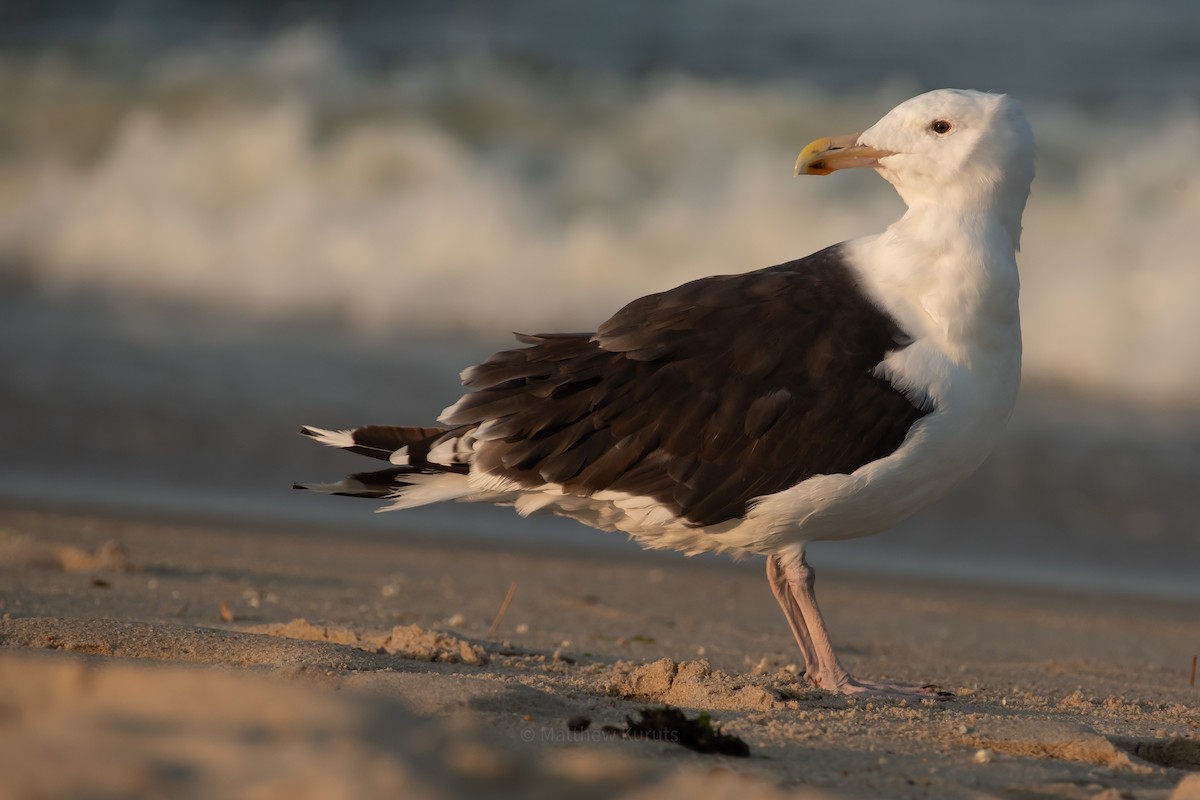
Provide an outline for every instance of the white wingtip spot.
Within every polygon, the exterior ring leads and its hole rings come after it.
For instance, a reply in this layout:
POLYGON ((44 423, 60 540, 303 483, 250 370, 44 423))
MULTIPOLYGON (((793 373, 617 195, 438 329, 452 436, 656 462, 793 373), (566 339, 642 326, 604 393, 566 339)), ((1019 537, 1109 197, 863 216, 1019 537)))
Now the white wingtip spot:
POLYGON ((409 460, 408 445, 401 447, 393 452, 389 459, 390 463, 400 466, 406 466, 410 464, 409 460))
POLYGON ((306 425, 301 428, 301 433, 312 438, 321 444, 341 448, 354 447, 353 430, 330 431, 306 425))

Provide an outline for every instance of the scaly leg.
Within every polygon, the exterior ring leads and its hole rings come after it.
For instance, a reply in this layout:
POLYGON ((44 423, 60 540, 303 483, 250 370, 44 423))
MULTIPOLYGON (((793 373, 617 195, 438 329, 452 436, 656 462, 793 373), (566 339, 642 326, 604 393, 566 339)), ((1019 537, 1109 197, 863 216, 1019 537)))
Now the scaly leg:
POLYGON ((806 675, 814 675, 817 670, 817 661, 812 639, 801 611, 791 593, 788 581, 779 556, 772 555, 767 558, 767 575, 773 594, 783 611, 804 659, 806 675))
POLYGON ((806 561, 804 553, 802 549, 796 554, 781 556, 772 554, 767 561, 767 575, 773 592, 791 628, 805 660, 805 676, 815 687, 848 695, 918 699, 950 697, 950 693, 938 692, 934 687, 908 687, 870 681, 861 681, 852 677, 840 662, 833 648, 815 596, 815 573, 806 561))

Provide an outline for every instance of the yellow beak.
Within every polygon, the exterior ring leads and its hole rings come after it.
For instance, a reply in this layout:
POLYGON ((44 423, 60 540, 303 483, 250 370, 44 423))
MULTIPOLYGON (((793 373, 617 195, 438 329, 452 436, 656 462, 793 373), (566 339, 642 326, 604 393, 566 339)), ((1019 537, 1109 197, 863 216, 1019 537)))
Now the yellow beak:
POLYGON ((838 169, 863 167, 870 168, 878 167, 878 159, 895 154, 890 151, 882 150, 858 143, 859 132, 840 136, 820 138, 812 142, 803 148, 795 163, 795 175, 807 174, 826 175, 838 169))

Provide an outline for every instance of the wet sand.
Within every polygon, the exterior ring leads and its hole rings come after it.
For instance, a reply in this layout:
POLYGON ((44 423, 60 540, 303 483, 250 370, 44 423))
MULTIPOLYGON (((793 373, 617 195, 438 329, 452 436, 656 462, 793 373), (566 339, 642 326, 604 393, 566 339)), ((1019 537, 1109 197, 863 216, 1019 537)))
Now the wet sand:
POLYGON ((798 653, 761 573, 761 563, 525 550, 320 529, 272 528, 9 509, 0 516, 0 797, 93 796, 418 797, 787 797, 1200 798, 1200 686, 1188 685, 1192 656, 1200 651, 1200 604, 876 577, 818 569, 820 595, 836 642, 850 670, 866 677, 940 686, 956 698, 918 703, 849 700, 807 688, 797 670, 798 653), (665 703, 700 713, 750 745, 750 758, 698 754, 668 739, 634 740, 604 729, 665 703), (499 624, 496 615, 514 583, 517 587, 499 624), (586 718, 586 730, 570 730, 567 720, 586 718))

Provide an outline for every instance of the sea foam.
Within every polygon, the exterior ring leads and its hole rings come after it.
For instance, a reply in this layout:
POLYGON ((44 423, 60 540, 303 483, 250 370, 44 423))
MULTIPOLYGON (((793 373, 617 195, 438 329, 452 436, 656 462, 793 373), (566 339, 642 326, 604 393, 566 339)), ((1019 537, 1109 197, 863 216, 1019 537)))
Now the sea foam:
MULTIPOLYGON (((794 258, 834 242, 881 229, 903 208, 890 189, 870 175, 849 174, 823 180, 791 177, 793 156, 808 139, 865 127, 916 88, 898 85, 851 97, 784 82, 746 83, 672 75, 637 80, 597 77, 561 79, 482 60, 400 68, 372 82, 359 78, 321 37, 287 36, 258 56, 176 54, 147 72, 154 77, 120 93, 104 80, 53 61, 3 67, 24 127, 1 122, 17 153, 0 161, 0 270, 49 294, 89 290, 125 303, 177 303, 254 318, 340 324, 374 335, 420 336, 591 328, 633 297, 705 275, 747 270, 794 258), (44 98, 69 95, 80 124, 53 125, 44 98)), ((1027 376, 1138 399, 1169 402, 1200 393, 1200 249, 1195 229, 1200 210, 1200 111, 1185 104, 1135 115, 1025 104, 1039 138, 1039 175, 1025 218, 1022 263, 1027 376)))

